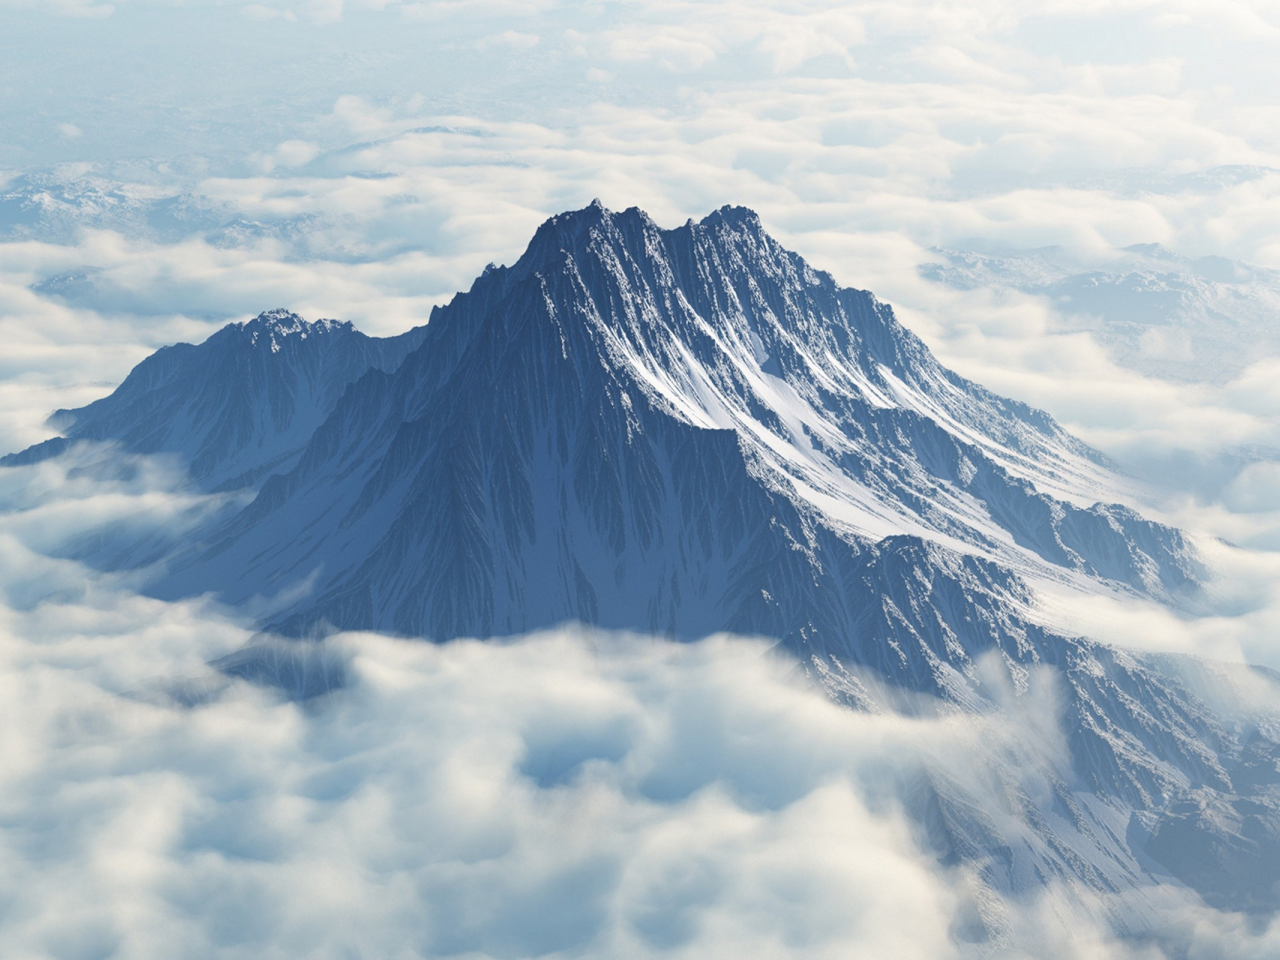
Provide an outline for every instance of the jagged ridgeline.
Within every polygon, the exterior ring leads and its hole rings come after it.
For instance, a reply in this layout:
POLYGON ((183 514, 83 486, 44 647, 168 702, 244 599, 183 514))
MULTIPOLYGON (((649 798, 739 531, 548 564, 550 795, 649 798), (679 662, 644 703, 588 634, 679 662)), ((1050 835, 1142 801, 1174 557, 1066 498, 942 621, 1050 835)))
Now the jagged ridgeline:
POLYGON ((421 342, 426 329, 422 326, 396 337, 381 339, 362 334, 351 323, 322 319, 310 324, 287 310, 271 310, 248 323, 228 325, 200 345, 178 344, 163 348, 139 364, 114 393, 77 410, 56 410, 49 424, 65 434, 2 459, 0 464, 13 465, 36 462, 63 453, 74 441, 113 441, 138 454, 170 453, 181 456, 193 478, 210 489, 234 489, 258 484, 273 472, 288 472, 314 432, 335 407, 347 386, 371 369, 392 370, 421 342))
MULTIPOLYGON (((208 488, 256 490, 249 506, 172 554, 149 589, 167 598, 214 592, 231 605, 277 598, 264 628, 300 638, 335 628, 372 629, 436 640, 507 635, 571 621, 691 639, 724 630, 776 639, 841 701, 874 708, 876 684, 930 694, 965 710, 988 711, 993 701, 980 660, 993 657, 1016 690, 1039 665, 1060 676, 1070 757, 1034 797, 1012 785, 1004 827, 942 783, 917 784, 910 794, 940 855, 978 864, 983 884, 1008 892, 1063 878, 1099 895, 1142 886, 1156 869, 1243 904, 1262 896, 1213 854, 1182 864, 1180 843, 1154 861, 1145 847, 1196 825, 1196 796, 1230 805, 1242 790, 1270 812, 1275 743, 1258 730, 1224 724, 1180 680, 1183 667, 1055 634, 1028 618, 1034 582, 1047 580, 1168 601, 1196 590, 1200 567, 1184 536, 1115 503, 1120 482, 1103 458, 1067 434, 1044 413, 995 395, 947 370, 871 293, 843 287, 770 238, 752 211, 730 207, 668 231, 637 209, 613 213, 597 204, 547 220, 515 265, 491 268, 420 328, 388 341, 277 311, 226 329, 199 346, 168 347, 142 363, 110 398, 56 416, 65 436, 4 460, 14 466, 57 454, 78 440, 112 440, 137 453, 179 453, 208 488)), ((225 665, 247 675, 264 668, 248 654, 225 665)), ((1248 858, 1230 839, 1209 848, 1248 858)), ((278 644, 269 670, 283 670, 278 644)))

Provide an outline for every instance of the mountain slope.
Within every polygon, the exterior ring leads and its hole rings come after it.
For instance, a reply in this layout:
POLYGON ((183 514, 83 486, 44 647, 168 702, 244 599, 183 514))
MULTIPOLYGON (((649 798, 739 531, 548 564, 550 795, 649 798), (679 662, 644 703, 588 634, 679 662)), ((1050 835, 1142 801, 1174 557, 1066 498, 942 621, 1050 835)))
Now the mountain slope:
POLYGON ((57 455, 77 440, 115 441, 134 454, 170 453, 180 455, 193 478, 211 489, 256 485, 269 473, 289 468, 306 442, 338 402, 345 387, 370 369, 393 370, 423 338, 423 327, 386 339, 368 337, 348 322, 321 320, 311 323, 286 310, 272 310, 244 324, 230 324, 199 345, 179 344, 162 349, 138 365, 115 392, 80 409, 56 411, 50 422, 65 435, 0 460, 0 465, 17 466, 57 455))

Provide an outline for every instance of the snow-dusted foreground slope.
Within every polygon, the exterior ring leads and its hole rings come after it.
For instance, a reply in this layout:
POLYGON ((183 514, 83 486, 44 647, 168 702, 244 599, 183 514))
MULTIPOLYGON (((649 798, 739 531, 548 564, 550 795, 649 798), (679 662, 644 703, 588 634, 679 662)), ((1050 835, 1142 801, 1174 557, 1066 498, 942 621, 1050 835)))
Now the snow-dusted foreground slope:
MULTIPOLYGON (((1006 779, 1003 810, 986 809, 959 785, 926 777, 900 787, 939 858, 968 865, 981 888, 1013 895, 1061 881, 1087 899, 1181 879, 1219 904, 1271 910, 1280 745, 1266 719, 1207 707, 1203 664, 1136 655, 1052 632, 1029 617, 1034 582, 1169 600, 1195 592, 1200 568, 1184 536, 1114 503, 1123 487, 1101 459, 1042 414, 953 375, 869 293, 844 288, 771 240, 753 213, 732 207, 666 232, 637 209, 614 214, 596 205, 546 221, 517 264, 490 269, 414 334, 377 345, 351 330, 270 315, 179 352, 208 376, 170 375, 163 351, 141 365, 115 395, 70 416, 69 439, 117 440, 135 452, 176 452, 207 485, 248 484, 258 489, 252 504, 175 553, 150 589, 166 598, 213 591, 230 604, 268 605, 267 627, 290 636, 366 628, 439 640, 506 635, 572 621, 690 639, 725 630, 779 640, 834 697, 869 711, 899 705, 900 694, 928 694, 944 707, 989 715, 1007 709, 1008 696, 1043 696, 1035 678, 1047 667, 1066 739, 1062 757, 1006 779), (237 361, 216 367, 221 340, 236 341, 237 361)), ((304 652, 270 646, 225 661, 227 671, 276 679, 311 693, 304 652)), ((1113 918, 1118 927, 1148 923, 1140 904, 1113 918)), ((981 915, 982 936, 998 935, 998 916, 981 915)), ((16 464, 56 450, 57 444, 10 458, 16 464)), ((991 776, 1026 765, 1012 753, 991 776)), ((1243 669, 1220 684, 1249 681, 1243 669)))

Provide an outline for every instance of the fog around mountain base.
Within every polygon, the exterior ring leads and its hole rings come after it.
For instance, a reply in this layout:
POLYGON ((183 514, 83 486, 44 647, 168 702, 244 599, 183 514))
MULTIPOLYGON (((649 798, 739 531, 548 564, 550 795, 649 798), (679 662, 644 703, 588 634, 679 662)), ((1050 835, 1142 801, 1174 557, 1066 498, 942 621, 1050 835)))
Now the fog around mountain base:
MULTIPOLYGON (((3 948, 7 955, 168 957, 535 956, 821 957, 1161 957, 1158 946, 1111 941, 1094 929, 1072 892, 1053 889, 1026 903, 974 902, 966 876, 939 866, 923 850, 884 784, 930 765, 981 789, 986 750, 1011 734, 994 721, 856 714, 797 684, 791 669, 756 642, 721 637, 686 646, 632 637, 553 633, 494 644, 459 641, 438 647, 357 634, 330 640, 349 670, 350 686, 318 703, 285 703, 267 690, 207 677, 194 654, 238 641, 244 633, 194 605, 161 605, 98 584, 74 600, 25 611, 5 610, 3 676, 5 714, 3 948), (964 944, 977 910, 1001 916, 1005 943, 964 944), (204 683, 202 703, 185 707, 166 695, 173 677, 204 683)), ((1279 934, 1170 896, 1168 937, 1204 958, 1271 956, 1279 934)), ((1052 750, 1052 718, 1022 718, 1045 737, 1035 750, 1052 750)))
POLYGON ((762 641, 721 636, 686 645, 635 636, 562 630, 498 642, 430 644, 359 634, 337 634, 311 654, 345 679, 340 690, 302 703, 210 670, 209 662, 265 637, 208 601, 164 603, 137 595, 124 577, 95 573, 57 556, 89 529, 84 517, 111 517, 111 529, 144 539, 150 525, 181 529, 222 506, 220 498, 191 494, 161 462, 111 457, 104 450, 70 469, 61 461, 6 472, 0 528, 0 683, 6 762, 0 775, 4 874, 0 949, 7 955, 167 957, 418 956, 956 957, 1199 958, 1271 956, 1280 936, 1265 920, 1211 911, 1178 887, 1151 887, 1136 908, 1157 917, 1158 940, 1118 941, 1097 926, 1098 918, 1134 907, 1054 885, 1021 901, 998 901, 963 868, 942 865, 901 805, 925 771, 958 784, 997 817, 1004 801, 993 760, 1013 756, 1026 786, 1065 762, 1052 673, 1038 673, 1024 696, 1008 690, 995 716, 961 716, 925 698, 884 697, 901 708, 870 715, 833 704, 762 641))

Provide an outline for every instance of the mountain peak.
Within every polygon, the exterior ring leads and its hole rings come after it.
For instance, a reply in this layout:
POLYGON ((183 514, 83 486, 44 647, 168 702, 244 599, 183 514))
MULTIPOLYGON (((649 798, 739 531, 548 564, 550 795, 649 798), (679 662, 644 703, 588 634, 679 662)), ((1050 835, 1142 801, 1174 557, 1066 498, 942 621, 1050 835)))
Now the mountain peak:
POLYGON ((585 207, 551 216, 540 225, 518 263, 537 271, 560 255, 561 251, 580 252, 602 228, 627 227, 658 230, 657 226, 646 212, 634 206, 620 212, 606 208, 598 198, 585 207))
POLYGON ((346 387, 372 369, 392 370, 422 341, 425 326, 391 338, 367 337, 348 322, 323 318, 311 323, 286 308, 265 311, 249 321, 230 323, 199 344, 176 344, 162 349, 138 365, 115 392, 79 409, 56 411, 49 423, 65 435, 0 460, 0 466, 35 463, 56 456, 78 441, 113 441, 132 454, 176 454, 185 461, 193 479, 208 487, 247 485, 271 472, 286 469, 337 402, 346 387))
POLYGON ((285 339, 295 336, 302 341, 313 335, 352 332, 355 328, 351 322, 324 318, 310 322, 286 308, 276 308, 264 312, 239 327, 242 331, 249 334, 251 344, 257 345, 261 339, 275 353, 279 352, 285 339))
MULTIPOLYGON (((580 253, 603 231, 636 239, 645 235, 668 237, 678 231, 662 230, 644 209, 634 206, 621 211, 610 210, 597 198, 585 207, 551 216, 541 224, 517 264, 518 272, 540 271, 559 258, 562 252, 580 253)), ((768 238, 758 215, 754 210, 743 206, 725 205, 699 221, 690 220, 681 230, 697 227, 713 230, 723 227, 736 232, 744 231, 753 237, 753 243, 768 238)), ((643 241, 638 249, 643 250, 646 245, 643 241)))
POLYGON ((311 325, 300 316, 284 307, 280 307, 264 311, 244 325, 250 327, 256 325, 264 327, 287 328, 299 328, 311 325))
POLYGON ((702 222, 705 226, 720 222, 735 225, 744 225, 757 229, 761 229, 761 221, 759 216, 752 208, 730 204, 726 204, 709 214, 702 222))

